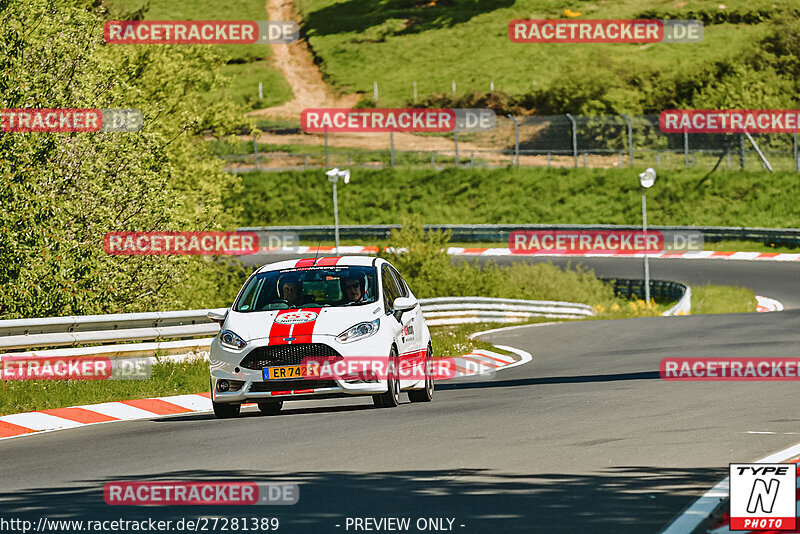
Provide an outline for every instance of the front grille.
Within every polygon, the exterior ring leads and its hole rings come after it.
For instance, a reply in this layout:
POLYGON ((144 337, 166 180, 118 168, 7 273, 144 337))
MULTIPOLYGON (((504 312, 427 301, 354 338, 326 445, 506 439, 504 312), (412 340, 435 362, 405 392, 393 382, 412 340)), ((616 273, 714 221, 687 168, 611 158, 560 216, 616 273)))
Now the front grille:
POLYGON ((253 393, 260 392, 287 391, 336 387, 338 384, 333 380, 302 380, 274 380, 262 382, 255 382, 251 384, 249 391, 253 393))
POLYGON ((292 344, 257 347, 252 350, 242 359, 240 366, 251 370, 261 370, 265 367, 292 365, 300 365, 305 358, 332 358, 341 356, 336 350, 323 343, 311 343, 309 344, 292 344))

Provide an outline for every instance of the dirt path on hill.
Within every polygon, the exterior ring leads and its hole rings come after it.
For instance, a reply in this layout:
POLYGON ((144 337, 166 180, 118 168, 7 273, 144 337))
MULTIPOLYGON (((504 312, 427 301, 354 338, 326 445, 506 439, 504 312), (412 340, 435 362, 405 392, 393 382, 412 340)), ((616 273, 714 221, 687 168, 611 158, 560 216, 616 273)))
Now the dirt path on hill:
MULTIPOLYGON (((315 63, 304 39, 291 44, 271 44, 273 52, 272 63, 279 69, 290 86, 294 95, 293 99, 279 106, 258 110, 248 113, 249 116, 298 120, 302 109, 317 107, 352 107, 358 100, 358 95, 335 95, 325 83, 315 63)), ((267 0, 265 7, 269 20, 299 22, 300 18, 295 9, 293 0, 267 0)))

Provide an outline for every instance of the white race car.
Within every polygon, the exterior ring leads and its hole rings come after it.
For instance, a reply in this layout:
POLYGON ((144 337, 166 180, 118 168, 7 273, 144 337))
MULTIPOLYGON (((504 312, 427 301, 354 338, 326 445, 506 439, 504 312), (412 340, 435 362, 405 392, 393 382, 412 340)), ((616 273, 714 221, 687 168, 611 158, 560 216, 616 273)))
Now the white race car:
POLYGON ((434 390, 431 337, 417 300, 397 270, 384 259, 360 256, 311 258, 278 262, 261 267, 248 278, 231 308, 223 315, 209 314, 209 318, 221 325, 221 331, 211 344, 210 361, 212 403, 216 417, 236 417, 243 402, 256 402, 263 414, 279 413, 285 400, 371 394, 377 407, 396 407, 399 403, 399 392, 406 389, 411 402, 429 402, 434 390))

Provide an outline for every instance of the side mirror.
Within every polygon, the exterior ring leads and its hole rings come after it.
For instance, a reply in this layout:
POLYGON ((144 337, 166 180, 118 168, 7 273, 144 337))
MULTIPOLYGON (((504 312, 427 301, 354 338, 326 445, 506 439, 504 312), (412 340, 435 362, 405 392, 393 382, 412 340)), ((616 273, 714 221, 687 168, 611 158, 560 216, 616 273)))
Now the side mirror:
POLYGON ((399 297, 394 300, 393 307, 396 312, 404 312, 409 311, 415 308, 418 304, 417 299, 412 297, 399 297))
POLYGON ((226 319, 228 312, 227 308, 224 313, 221 314, 215 311, 209 311, 207 315, 209 320, 220 325, 222 325, 226 319))

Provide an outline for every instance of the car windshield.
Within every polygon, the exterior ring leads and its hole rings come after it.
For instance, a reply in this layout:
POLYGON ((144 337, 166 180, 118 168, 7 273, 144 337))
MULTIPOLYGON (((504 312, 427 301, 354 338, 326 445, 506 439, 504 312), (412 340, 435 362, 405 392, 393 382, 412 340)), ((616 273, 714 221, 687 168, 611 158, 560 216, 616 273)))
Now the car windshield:
POLYGON ((353 306, 374 303, 377 299, 377 283, 376 268, 369 266, 337 266, 335 267, 317 267, 277 270, 260 273, 250 279, 240 294, 233 308, 236 312, 251 312, 286 309, 296 309, 312 307, 341 306, 353 306))

